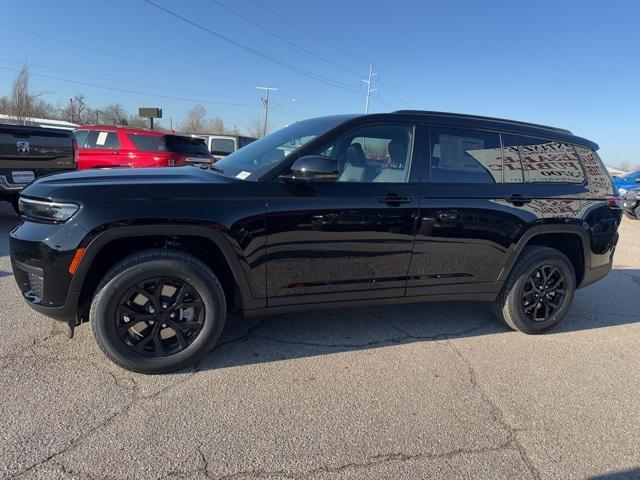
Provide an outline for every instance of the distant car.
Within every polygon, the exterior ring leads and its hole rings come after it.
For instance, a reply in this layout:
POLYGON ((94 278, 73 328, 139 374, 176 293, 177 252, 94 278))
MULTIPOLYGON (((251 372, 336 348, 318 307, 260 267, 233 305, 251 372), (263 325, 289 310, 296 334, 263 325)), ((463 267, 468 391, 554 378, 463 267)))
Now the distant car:
POLYGON ((636 171, 632 171, 613 179, 613 183, 623 197, 627 189, 638 186, 640 185, 640 170, 636 171))
POLYGON ((0 199, 10 202, 17 211, 20 191, 34 180, 48 174, 66 171, 75 169, 75 164, 72 132, 68 130, 49 128, 44 128, 37 126, 21 126, 0 124, 0 199))
POLYGON ((623 206, 623 210, 627 215, 629 217, 633 219, 640 220, 640 184, 636 184, 626 189, 623 189, 618 190, 624 192, 620 194, 624 198, 623 206))
POLYGON ((213 163, 213 157, 204 141, 199 138, 159 131, 118 126, 97 126, 83 126, 74 131, 77 144, 77 165, 79 170, 98 168, 130 168, 179 166, 205 164, 213 163))
POLYGON ((192 134, 189 136, 196 138, 202 138, 216 161, 226 157, 241 148, 256 140, 256 138, 244 136, 236 135, 208 134, 192 134))

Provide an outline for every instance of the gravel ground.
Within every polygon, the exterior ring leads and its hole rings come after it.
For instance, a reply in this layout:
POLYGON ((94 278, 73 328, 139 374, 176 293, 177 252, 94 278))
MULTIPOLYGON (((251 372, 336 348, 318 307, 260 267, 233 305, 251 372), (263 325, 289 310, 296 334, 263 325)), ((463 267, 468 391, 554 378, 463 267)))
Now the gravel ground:
POLYGON ((86 325, 77 329, 74 340, 66 339, 63 326, 30 310, 21 299, 9 266, 7 233, 18 220, 4 204, 0 208, 0 294, 2 298, 0 352, 0 478, 49 479, 197 479, 216 478, 239 479, 395 479, 432 478, 473 479, 617 479, 640 477, 640 222, 624 221, 614 271, 599 283, 578 292, 568 319, 548 335, 528 336, 509 331, 494 320, 489 306, 479 303, 441 303, 282 315, 254 320, 230 319, 220 346, 192 370, 162 376, 142 376, 119 369, 103 358, 86 325))

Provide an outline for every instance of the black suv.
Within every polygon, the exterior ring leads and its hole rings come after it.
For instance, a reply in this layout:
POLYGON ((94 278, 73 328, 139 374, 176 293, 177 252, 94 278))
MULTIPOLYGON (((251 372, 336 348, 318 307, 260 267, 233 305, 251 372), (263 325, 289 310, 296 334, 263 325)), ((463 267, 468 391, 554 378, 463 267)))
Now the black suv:
POLYGON ((110 359, 127 369, 149 373, 177 369, 195 362, 215 345, 229 311, 247 316, 311 308, 449 300, 494 301, 496 315, 510 327, 527 333, 541 333, 558 323, 568 311, 576 289, 595 282, 610 271, 622 212, 610 178, 597 154, 598 145, 561 129, 514 121, 465 115, 416 111, 401 111, 387 114, 333 116, 298 122, 255 142, 207 168, 184 168, 87 171, 56 175, 36 181, 23 192, 20 202, 22 222, 11 234, 11 257, 16 280, 28 304, 45 315, 69 322, 70 328, 90 319, 96 340, 110 359))

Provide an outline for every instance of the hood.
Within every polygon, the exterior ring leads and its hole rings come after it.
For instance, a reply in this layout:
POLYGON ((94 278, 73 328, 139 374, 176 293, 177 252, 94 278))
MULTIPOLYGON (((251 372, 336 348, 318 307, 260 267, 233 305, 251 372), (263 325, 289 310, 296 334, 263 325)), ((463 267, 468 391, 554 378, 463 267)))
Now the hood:
POLYGON ((119 189, 124 188, 129 190, 133 187, 145 187, 145 189, 167 186, 185 186, 235 183, 235 179, 223 176, 212 171, 190 166, 185 167, 149 168, 136 168, 128 169, 124 168, 85 170, 45 176, 35 181, 22 191, 22 195, 26 196, 44 198, 52 198, 59 192, 65 192, 92 189, 98 191, 115 187, 119 189))

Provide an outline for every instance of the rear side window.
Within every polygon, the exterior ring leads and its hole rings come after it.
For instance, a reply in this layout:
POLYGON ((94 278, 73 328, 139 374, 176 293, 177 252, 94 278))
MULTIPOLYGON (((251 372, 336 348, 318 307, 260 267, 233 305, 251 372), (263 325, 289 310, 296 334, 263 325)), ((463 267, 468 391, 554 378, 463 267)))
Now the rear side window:
POLYGON ((585 179, 584 173, 574 146, 568 143, 544 139, 518 136, 521 149, 521 155, 525 181, 531 183, 543 182, 548 183, 583 183, 585 179))
POLYGON ((213 138, 211 145, 211 153, 228 154, 235 152, 235 143, 233 139, 225 139, 213 138))
POLYGON ((160 136, 153 136, 137 134, 129 134, 129 137, 133 142, 139 151, 145 151, 159 152, 167 150, 166 149, 164 137, 160 136))
POLYGON ((504 162, 503 163, 503 183, 524 183, 524 178, 519 147, 517 139, 515 135, 505 134, 501 134, 502 141, 504 162))
POLYGON ((120 148, 118 137, 116 132, 111 131, 89 130, 84 145, 85 148, 98 149, 116 149, 120 148))
POLYGON ((188 137, 173 135, 166 135, 165 138, 166 150, 176 153, 191 154, 209 154, 209 151, 203 139, 199 138, 188 137))
POLYGON ((502 152, 499 134, 490 132, 452 128, 438 128, 431 128, 431 170, 430 181, 436 183, 498 183, 502 181, 502 152))

